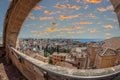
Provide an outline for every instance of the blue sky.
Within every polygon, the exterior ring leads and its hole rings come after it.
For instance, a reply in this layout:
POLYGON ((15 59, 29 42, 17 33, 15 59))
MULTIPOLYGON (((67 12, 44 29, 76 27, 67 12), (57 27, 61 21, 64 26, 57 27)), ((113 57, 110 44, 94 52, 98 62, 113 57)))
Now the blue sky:
MULTIPOLYGON (((110 1, 108 0, 43 0, 37 4, 30 13, 23 25, 19 35, 19 38, 60 38, 80 38, 78 39, 85 38, 100 38, 104 39, 113 37, 120 36, 120 31, 119 26, 116 15, 110 1)), ((1 20, 0 24, 3 25, 3 22, 2 22, 7 8, 10 2, 9 0, 3 0, 0 2, 0 8, 2 7, 2 9, 0 9, 0 17, 1 20), (1 3, 5 3, 3 4, 1 3), (2 4, 2 6, 1 5, 2 4)), ((2 27, 4 26, 1 26, 0 29, 0 33, 2 33, 2 27)))
POLYGON ((10 4, 10 1, 8 0, 1 0, 0 3, 0 26, 1 24, 0 29, 0 37, 2 37, 3 29, 4 18, 7 10, 10 4))

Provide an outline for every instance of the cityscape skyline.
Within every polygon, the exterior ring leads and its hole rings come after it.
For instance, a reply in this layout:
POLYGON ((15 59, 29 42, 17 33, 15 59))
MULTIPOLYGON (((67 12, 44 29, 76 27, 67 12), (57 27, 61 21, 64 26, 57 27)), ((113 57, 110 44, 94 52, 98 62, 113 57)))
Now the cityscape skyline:
MULTIPOLYGON (((60 0, 62 1, 57 0, 53 0, 50 2, 47 0, 43 0, 37 4, 30 13, 24 23, 20 32, 19 37, 20 38, 66 38, 89 39, 104 39, 114 37, 119 37, 120 35, 120 31, 119 26, 116 15, 114 12, 114 10, 109 0, 104 0, 106 1, 100 0, 60 0)), ((4 9, 0 9, 0 15, 0 19, 3 19, 0 23, 2 25, 3 25, 4 19, 4 17, 11 0, 5 0, 0 2, 1 6, 4 9)), ((1 25, 0 29, 0 38, 2 35, 3 27, 1 25)))

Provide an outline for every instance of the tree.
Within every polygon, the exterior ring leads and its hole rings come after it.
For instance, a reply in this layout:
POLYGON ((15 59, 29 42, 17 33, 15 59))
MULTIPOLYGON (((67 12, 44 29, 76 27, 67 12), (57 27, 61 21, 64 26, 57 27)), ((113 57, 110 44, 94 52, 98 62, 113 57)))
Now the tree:
POLYGON ((59 49, 60 47, 61 46, 57 45, 57 53, 61 52, 60 51, 59 49))
POLYGON ((44 55, 44 57, 47 57, 47 52, 45 50, 44 55))
POLYGON ((64 53, 70 53, 70 49, 64 49, 64 53))
POLYGON ((47 44, 44 50, 46 52, 48 52, 48 46, 47 44))
POLYGON ((53 64, 52 59, 49 59, 49 64, 53 64))
POLYGON ((50 54, 49 53, 45 51, 44 53, 44 57, 48 57, 50 54))

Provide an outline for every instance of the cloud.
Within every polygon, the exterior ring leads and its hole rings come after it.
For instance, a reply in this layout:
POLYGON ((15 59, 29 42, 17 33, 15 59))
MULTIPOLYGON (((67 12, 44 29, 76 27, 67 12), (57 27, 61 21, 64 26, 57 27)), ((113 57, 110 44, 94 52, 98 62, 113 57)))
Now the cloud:
POLYGON ((80 0, 76 0, 77 3, 80 3, 80 0))
POLYGON ((111 34, 109 33, 105 33, 106 36, 111 36, 111 34))
POLYGON ((34 30, 29 31, 32 33, 36 33, 38 31, 34 30))
POLYGON ((111 5, 110 5, 105 8, 97 8, 98 11, 103 12, 110 10, 113 10, 113 6, 111 5))
POLYGON ((34 20, 35 20, 35 15, 34 17, 32 13, 31 12, 28 16, 29 19, 34 20))
POLYGON ((97 10, 101 12, 105 12, 106 10, 106 8, 97 8, 97 10))
POLYGON ((54 26, 58 26, 58 24, 54 22, 52 22, 51 25, 54 26))
POLYGON ((60 34, 66 34, 64 32, 60 32, 60 34))
POLYGON ((35 20, 35 17, 31 15, 32 16, 29 16, 30 19, 35 20))
POLYGON ((84 7, 85 10, 89 8, 88 7, 90 6, 86 5, 84 7))
POLYGON ((37 27, 39 28, 43 28, 43 26, 41 25, 39 26, 37 27))
POLYGON ((49 15, 54 14, 54 12, 46 10, 43 12, 46 14, 51 14, 49 15))
POLYGON ((61 15, 60 14, 59 19, 71 19, 79 17, 79 15, 72 15, 66 16, 68 15, 61 15))
POLYGON ((78 6, 70 4, 64 4, 66 5, 58 3, 55 5, 56 8, 61 9, 70 9, 79 10, 80 8, 80 6, 78 6))
POLYGON ((95 29, 90 29, 90 32, 93 33, 97 32, 97 30, 95 29))
POLYGON ((101 0, 85 0, 86 2, 91 3, 95 3, 96 4, 101 3, 101 0))
POLYGON ((98 22, 95 24, 102 24, 102 22, 98 22))
POLYGON ((35 10, 40 10, 44 8, 44 6, 41 6, 37 5, 32 9, 35 10))
POLYGON ((44 34, 49 35, 47 31, 44 31, 44 34))
POLYGON ((35 34, 32 35, 35 36, 39 37, 44 34, 42 32, 38 32, 35 34))
POLYGON ((106 18, 106 20, 109 20, 113 22, 118 22, 118 20, 116 19, 110 18, 106 18))
POLYGON ((53 28, 47 27, 45 31, 49 32, 53 32, 64 31, 71 31, 76 29, 80 29, 82 27, 78 26, 72 26, 72 27, 60 28, 53 28))
POLYGON ((59 35, 56 35, 60 37, 61 36, 65 36, 65 33, 64 32, 60 32, 59 35))
POLYGON ((36 32, 38 33, 35 35, 40 36, 44 33, 40 32, 36 32))
POLYGON ((109 10, 113 10, 114 9, 112 5, 109 5, 109 7, 108 5, 106 9, 109 10))
POLYGON ((113 29, 113 26, 111 25, 105 25, 104 28, 109 29, 113 29))
POLYGON ((76 33, 81 34, 85 32, 82 30, 80 30, 76 33))
POLYGON ((43 20, 52 20, 54 18, 51 16, 43 16, 45 17, 41 17, 38 19, 43 20))
POLYGON ((80 29, 82 27, 80 26, 74 26, 70 28, 74 29, 80 29))
POLYGON ((39 32, 35 30, 31 30, 30 32, 35 36, 48 35, 48 32, 45 31, 39 32))
POLYGON ((50 32, 54 32, 61 31, 68 30, 68 31, 72 29, 69 28, 46 28, 46 31, 50 32))
POLYGON ((73 31, 69 31, 66 33, 70 34, 74 34, 74 32, 73 31))
POLYGON ((92 24, 92 22, 78 22, 75 24, 82 24, 80 25, 87 24, 92 24))
POLYGON ((46 28, 46 31, 51 32, 61 31, 59 30, 61 29, 56 28, 46 28))
POLYGON ((52 12, 54 11, 45 10, 44 13, 49 15, 62 13, 61 11, 52 12))
POLYGON ((93 19, 97 19, 99 17, 97 17, 92 13, 90 13, 86 15, 85 18, 88 19, 88 18, 93 19))

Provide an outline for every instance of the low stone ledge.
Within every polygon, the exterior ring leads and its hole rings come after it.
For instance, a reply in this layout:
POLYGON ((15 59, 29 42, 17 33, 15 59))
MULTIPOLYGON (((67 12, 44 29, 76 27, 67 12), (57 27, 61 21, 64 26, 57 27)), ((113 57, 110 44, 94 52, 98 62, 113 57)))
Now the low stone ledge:
POLYGON ((28 56, 20 52, 13 48, 11 48, 14 53, 15 51, 16 55, 17 55, 23 59, 28 61, 29 62, 34 66, 38 67, 38 68, 47 72, 50 73, 61 75, 73 77, 88 77, 89 78, 94 77, 98 78, 96 77, 101 77, 110 76, 115 74, 120 73, 120 65, 109 68, 99 69, 89 69, 83 70, 85 69, 78 69, 80 70, 76 69, 72 69, 58 66, 51 65, 38 60, 28 56))

